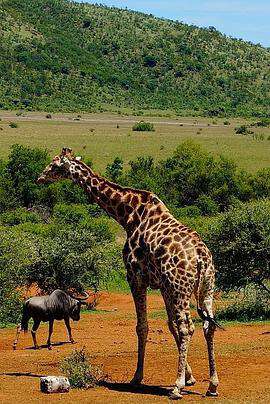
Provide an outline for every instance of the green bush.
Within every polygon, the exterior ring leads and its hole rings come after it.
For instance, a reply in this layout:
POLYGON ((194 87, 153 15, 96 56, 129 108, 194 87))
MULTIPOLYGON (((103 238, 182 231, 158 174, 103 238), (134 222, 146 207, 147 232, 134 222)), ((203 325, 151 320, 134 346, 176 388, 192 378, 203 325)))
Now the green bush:
POLYGON ((81 223, 89 218, 89 215, 87 207, 83 205, 73 204, 69 205, 63 204, 58 204, 54 206, 53 211, 53 217, 56 222, 64 224, 76 224, 81 223))
POLYGON ((245 288, 244 295, 243 293, 239 293, 238 297, 234 299, 234 301, 226 307, 218 310, 216 313, 217 320, 234 321, 240 321, 263 320, 269 320, 270 316, 270 303, 269 294, 263 293, 261 289, 259 289, 253 285, 249 285, 249 286, 245 288))
POLYGON ((266 118, 262 118, 259 122, 258 120, 254 125, 255 126, 262 127, 266 127, 270 126, 270 118, 264 117, 266 118))
POLYGON ((48 155, 47 151, 36 148, 32 149, 31 148, 16 144, 11 147, 11 151, 6 168, 8 172, 17 197, 21 204, 27 207, 36 202, 41 188, 36 183, 37 178, 47 164, 48 162, 48 155))
POLYGON ((254 133, 252 132, 254 131, 250 131, 246 125, 241 125, 240 127, 236 127, 235 129, 235 133, 238 134, 246 135, 254 133))
POLYGON ((35 212, 28 211, 27 209, 23 208, 18 208, 12 211, 7 211, 1 214, 0 215, 0 224, 12 226, 28 222, 33 223, 37 223, 41 222, 41 219, 39 215, 35 212))
MULTIPOLYGON (((5 290, 5 291, 0 288, 0 329, 10 324, 17 324, 20 322, 22 310, 22 298, 18 291, 5 290)), ((1 274, 0 277, 1 280, 1 274)))
POLYGON ((139 122, 134 124, 132 128, 133 131, 155 131, 153 123, 141 121, 139 122))
POLYGON ((209 216, 217 214, 219 212, 219 208, 218 203, 213 200, 210 196, 204 195, 200 195, 202 196, 199 196, 196 202, 196 205, 199 209, 202 215, 209 216))
POLYGON ((85 350, 85 348, 78 350, 74 350, 65 358, 60 362, 60 369, 69 380, 72 388, 76 388, 85 389, 92 388, 96 386, 105 379, 104 373, 98 367, 91 364, 90 365, 89 356, 85 350))
POLYGON ((87 204, 88 202, 87 197, 83 189, 79 187, 75 184, 69 180, 64 180, 47 185, 40 185, 39 191, 38 198, 37 202, 43 205, 45 205, 51 208, 55 205, 60 203, 73 204, 87 204))
POLYGON ((250 181, 254 195, 257 198, 270 198, 270 168, 267 167, 262 169, 258 171, 250 181))
POLYGON ((6 165, 7 164, 0 160, 0 213, 10 209, 13 209, 17 207, 19 203, 19 201, 16 194, 16 191, 13 186, 13 182, 11 176, 8 171, 6 165))
POLYGON ((214 256, 215 264, 217 268, 217 284, 221 289, 226 290, 241 288, 246 286, 247 284, 252 283, 263 289, 267 288, 267 283, 270 278, 269 268, 270 256, 270 200, 259 201, 240 205, 219 216, 217 220, 213 220, 204 234, 204 238, 214 256))
POLYGON ((18 124, 14 122, 10 122, 9 126, 12 128, 18 128, 18 124))
POLYGON ((107 165, 105 174, 107 178, 115 182, 116 182, 123 173, 123 161, 121 158, 117 157, 116 157, 112 163, 107 165))

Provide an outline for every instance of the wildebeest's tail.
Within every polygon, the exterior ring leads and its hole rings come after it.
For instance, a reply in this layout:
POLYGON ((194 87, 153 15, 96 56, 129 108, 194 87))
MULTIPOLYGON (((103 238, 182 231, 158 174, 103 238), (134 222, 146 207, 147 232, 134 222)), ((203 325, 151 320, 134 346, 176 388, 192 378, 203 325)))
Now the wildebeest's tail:
POLYGON ((29 331, 28 330, 28 324, 30 317, 28 312, 27 301, 23 306, 23 310, 21 322, 21 330, 23 330, 25 332, 29 331))

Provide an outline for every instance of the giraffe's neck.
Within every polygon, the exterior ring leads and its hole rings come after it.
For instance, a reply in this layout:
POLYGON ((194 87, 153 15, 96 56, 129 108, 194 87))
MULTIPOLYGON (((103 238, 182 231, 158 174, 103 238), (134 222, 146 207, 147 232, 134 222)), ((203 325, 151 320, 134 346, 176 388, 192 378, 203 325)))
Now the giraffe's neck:
POLYGON ((117 221, 121 225, 122 225, 127 232, 132 231, 138 223, 138 209, 140 206, 142 212, 146 207, 150 194, 149 192, 145 191, 134 190, 129 188, 124 188, 114 183, 109 181, 93 172, 87 165, 80 161, 76 161, 71 163, 70 174, 72 181, 81 186, 89 197, 89 198, 95 202, 117 221))

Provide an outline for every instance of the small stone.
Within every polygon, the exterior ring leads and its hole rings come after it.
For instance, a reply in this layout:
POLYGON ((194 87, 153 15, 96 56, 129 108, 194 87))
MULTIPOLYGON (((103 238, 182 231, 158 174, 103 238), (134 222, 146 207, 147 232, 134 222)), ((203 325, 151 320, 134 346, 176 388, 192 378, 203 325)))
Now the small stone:
POLYGON ((61 376, 48 376, 44 377, 40 377, 40 388, 41 392, 50 394, 51 393, 62 393, 69 392, 70 388, 70 384, 69 380, 65 377, 61 376))

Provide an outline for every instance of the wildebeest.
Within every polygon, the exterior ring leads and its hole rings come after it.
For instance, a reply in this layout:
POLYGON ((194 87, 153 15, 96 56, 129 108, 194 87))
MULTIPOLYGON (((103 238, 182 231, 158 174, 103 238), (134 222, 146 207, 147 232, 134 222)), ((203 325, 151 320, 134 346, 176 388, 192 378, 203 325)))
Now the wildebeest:
POLYGON ((14 351, 18 342, 19 335, 22 330, 26 332, 28 329, 28 323, 31 317, 34 322, 31 332, 35 349, 38 349, 38 346, 36 337, 36 333, 41 321, 45 322, 49 322, 49 333, 47 343, 49 349, 51 349, 51 337, 53 330, 53 326, 54 320, 64 320, 68 333, 70 342, 74 343, 72 336, 70 324, 70 318, 76 321, 80 320, 80 312, 81 306, 89 296, 86 292, 85 297, 81 298, 77 297, 75 298, 58 288, 49 295, 32 297, 25 301, 23 307, 23 312, 21 322, 17 328, 16 338, 13 344, 14 351))

